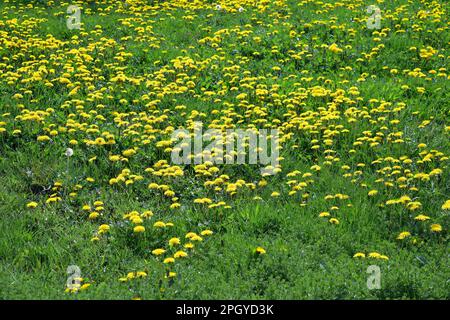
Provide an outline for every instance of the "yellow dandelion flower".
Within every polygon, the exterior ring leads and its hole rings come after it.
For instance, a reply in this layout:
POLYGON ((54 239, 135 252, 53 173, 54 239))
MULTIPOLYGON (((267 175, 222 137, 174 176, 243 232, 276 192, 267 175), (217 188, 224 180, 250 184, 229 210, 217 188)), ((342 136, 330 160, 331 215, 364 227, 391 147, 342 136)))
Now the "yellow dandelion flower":
POLYGON ((96 219, 99 215, 99 213, 97 212, 93 212, 91 213, 90 213, 88 218, 91 220, 92 220, 96 219))
POLYGON ((101 224, 103 225, 100 225, 98 229, 99 231, 99 233, 105 233, 109 231, 110 230, 110 226, 106 224, 101 224))
POLYGON ((185 244, 184 247, 186 249, 193 249, 194 248, 194 244, 190 242, 189 242, 185 244))
POLYGON ((172 246, 179 245, 180 243, 180 239, 178 238, 171 238, 169 241, 169 245, 172 246))
POLYGON ((34 209, 35 208, 39 205, 38 204, 37 202, 30 202, 25 206, 28 208, 34 209))
POLYGON ((174 263, 175 261, 175 259, 171 257, 164 259, 163 263, 166 264, 174 263))
POLYGON ((266 254, 266 250, 265 249, 261 247, 257 247, 255 250, 256 253, 262 255, 262 254, 266 254))
POLYGON ((203 236, 208 236, 213 234, 213 231, 209 230, 203 230, 200 234, 203 236))
POLYGON ((165 223, 161 221, 156 221, 158 222, 155 222, 153 226, 157 228, 162 228, 166 227, 166 224, 165 223))
POLYGON ((336 225, 340 223, 338 219, 336 218, 332 218, 328 220, 330 221, 329 222, 332 224, 336 224, 336 225))
POLYGON ((450 200, 448 200, 442 205, 441 209, 442 207, 442 210, 450 210, 450 200))
POLYGON ((179 258, 186 257, 189 255, 185 252, 180 250, 181 251, 177 251, 174 255, 174 258, 179 258))
POLYGON ((397 237, 397 240, 402 240, 406 238, 411 236, 411 233, 407 231, 403 231, 405 232, 401 232, 397 237))
POLYGON ((430 219, 430 217, 422 214, 419 215, 414 218, 414 220, 421 221, 425 221, 430 219))

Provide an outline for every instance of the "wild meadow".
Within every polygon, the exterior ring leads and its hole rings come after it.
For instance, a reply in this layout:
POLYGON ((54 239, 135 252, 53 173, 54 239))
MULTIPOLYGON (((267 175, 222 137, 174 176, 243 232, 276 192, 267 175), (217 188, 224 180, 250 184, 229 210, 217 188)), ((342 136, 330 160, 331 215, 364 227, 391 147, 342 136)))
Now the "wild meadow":
POLYGON ((443 0, 170 0, 88 0, 82 1, 30 0, 3 0, 0 4, 0 299, 449 299, 450 129, 450 2, 443 0), (267 129, 276 163, 236 163, 236 158, 258 154, 262 146, 252 147, 249 138, 229 139, 237 129, 250 135, 267 129), (191 163, 174 162, 174 155, 191 143, 175 132, 185 130, 184 138, 196 135, 196 124, 220 132, 225 139, 214 139, 214 148, 194 148, 187 158, 191 163))

